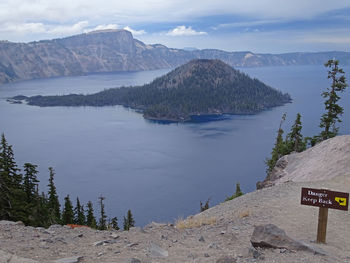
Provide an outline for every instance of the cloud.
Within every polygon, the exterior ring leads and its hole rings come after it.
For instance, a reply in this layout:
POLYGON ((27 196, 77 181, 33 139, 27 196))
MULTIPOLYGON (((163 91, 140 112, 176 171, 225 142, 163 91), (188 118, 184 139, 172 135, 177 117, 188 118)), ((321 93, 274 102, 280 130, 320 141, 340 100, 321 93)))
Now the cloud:
POLYGON ((115 29, 119 29, 120 27, 119 25, 115 24, 101 24, 103 25, 99 25, 91 29, 86 30, 86 32, 94 31, 99 30, 105 30, 110 29, 114 30, 115 29))
POLYGON ((187 27, 183 25, 182 26, 178 26, 175 28, 169 31, 168 31, 167 35, 172 36, 188 36, 203 35, 207 35, 207 32, 199 31, 197 31, 193 30, 191 26, 187 27))
POLYGON ((69 35, 82 33, 84 29, 88 26, 89 22, 87 21, 81 21, 72 25, 66 25, 52 26, 48 26, 49 28, 47 32, 48 34, 57 35, 69 35))
POLYGON ((146 34, 146 31, 144 30, 134 30, 128 26, 127 26, 125 27, 124 28, 124 29, 130 32, 135 36, 142 35, 146 34))

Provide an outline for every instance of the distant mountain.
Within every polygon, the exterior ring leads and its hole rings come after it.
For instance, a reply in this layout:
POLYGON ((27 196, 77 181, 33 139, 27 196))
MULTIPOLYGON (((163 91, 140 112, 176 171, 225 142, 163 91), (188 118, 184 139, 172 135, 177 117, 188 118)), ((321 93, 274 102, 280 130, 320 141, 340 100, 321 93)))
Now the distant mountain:
POLYGON ((335 58, 340 59, 342 64, 350 64, 350 52, 291 53, 278 55, 268 54, 255 54, 251 52, 229 52, 212 49, 198 50, 194 49, 186 50, 168 48, 162 44, 147 45, 133 37, 129 31, 123 30, 100 30, 64 38, 27 43, 14 43, 7 41, 0 41, 0 84, 14 81, 59 76, 78 75, 97 72, 128 71, 149 70, 165 68, 172 68, 184 64, 193 59, 219 59, 232 66, 241 67, 269 66, 322 64, 329 59, 335 58))
MULTIPOLYGON (((27 98, 28 104, 40 106, 93 106, 122 105, 142 110, 145 118, 159 120, 182 121, 190 121, 192 115, 253 114, 272 107, 282 105, 291 101, 290 96, 274 89, 268 86, 256 79, 252 79, 248 76, 234 69, 220 60, 202 60, 195 59, 186 64, 179 67, 167 74, 154 80, 149 84, 141 86, 116 88, 107 90, 91 95, 39 96, 27 98)), ((23 97, 17 97, 17 99, 23 99, 23 97)))

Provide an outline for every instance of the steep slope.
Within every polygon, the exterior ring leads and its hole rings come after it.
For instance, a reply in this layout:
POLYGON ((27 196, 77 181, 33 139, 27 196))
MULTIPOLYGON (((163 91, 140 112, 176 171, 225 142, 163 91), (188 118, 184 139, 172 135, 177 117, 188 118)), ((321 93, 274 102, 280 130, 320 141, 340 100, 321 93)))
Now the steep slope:
POLYGON ((273 66, 292 65, 321 65, 329 59, 336 58, 341 60, 343 64, 350 64, 350 52, 291 53, 283 54, 255 54, 251 52, 228 52, 214 49, 196 50, 185 50, 169 48, 161 44, 147 45, 134 38, 130 32, 125 30, 100 30, 64 38, 27 43, 14 43, 6 41, 0 41, 0 84, 20 80, 58 76, 77 75, 98 72, 124 71, 147 70, 176 67, 194 59, 219 59, 232 66, 239 67, 273 66))
MULTIPOLYGON (((300 197, 301 187, 324 188, 345 192, 349 192, 350 186, 350 172, 327 180, 308 182, 292 182, 284 183, 249 193, 230 201, 222 203, 199 214, 191 216, 175 225, 169 224, 152 223, 142 228, 133 228, 129 231, 98 231, 87 228, 71 228, 54 225, 48 229, 28 227, 11 222, 0 221, 0 262, 54 263, 65 262, 84 262, 89 263, 98 262, 105 263, 109 262, 134 263, 159 262, 201 262, 205 263, 214 262, 228 262, 245 263, 252 262, 317 263, 345 263, 350 261, 350 237, 348 229, 350 229, 349 211, 329 210, 329 220, 327 230, 327 244, 317 244, 313 241, 316 240, 318 208, 300 205, 300 197), (324 255, 311 253, 307 251, 291 251, 284 249, 262 249, 252 252, 250 238, 256 225, 262 224, 274 224, 285 230, 288 235, 309 245, 322 250, 324 255), (219 261, 224 256, 231 256, 231 261, 219 261)), ((340 155, 349 153, 344 148, 340 149, 337 145, 348 140, 350 135, 339 138, 329 139, 323 147, 325 154, 331 155, 335 148, 340 155)), ((304 155, 305 161, 317 163, 317 155, 304 155)), ((338 166, 334 162, 335 166, 329 168, 336 171, 338 166)), ((301 168, 296 176, 305 172, 301 168)))
POLYGON ((299 153, 294 153, 284 156, 277 162, 275 167, 272 172, 263 182, 259 184, 260 188, 291 181, 298 182, 313 181, 331 179, 334 177, 342 175, 350 174, 350 135, 345 135, 343 136, 338 136, 332 139, 324 141, 311 148, 310 148, 303 152, 299 153))
POLYGON ((184 65, 179 67, 167 74, 154 80, 149 84, 138 87, 118 88, 107 90, 91 95, 40 96, 31 97, 27 99, 29 105, 46 106, 95 106, 122 105, 144 111, 144 117, 150 119, 180 121, 189 121, 193 115, 224 114, 252 114, 277 106, 283 105, 291 100, 289 94, 284 94, 268 86, 256 79, 252 79, 248 76, 236 70, 219 60, 194 60, 184 65))

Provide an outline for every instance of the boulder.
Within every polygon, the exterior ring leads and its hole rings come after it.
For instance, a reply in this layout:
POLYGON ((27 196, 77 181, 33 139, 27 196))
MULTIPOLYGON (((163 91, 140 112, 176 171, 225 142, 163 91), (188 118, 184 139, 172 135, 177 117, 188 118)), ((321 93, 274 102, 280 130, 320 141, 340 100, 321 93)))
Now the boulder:
POLYGON ((322 250, 313 247, 300 241, 295 240, 287 235, 285 231, 272 224, 262 225, 256 226, 253 232, 251 239, 251 243, 255 248, 259 247, 266 248, 284 248, 293 251, 309 251, 315 254, 326 254, 322 250))
POLYGON ((152 242, 151 241, 149 250, 150 252, 152 257, 168 257, 168 252, 169 251, 165 250, 156 244, 152 242))

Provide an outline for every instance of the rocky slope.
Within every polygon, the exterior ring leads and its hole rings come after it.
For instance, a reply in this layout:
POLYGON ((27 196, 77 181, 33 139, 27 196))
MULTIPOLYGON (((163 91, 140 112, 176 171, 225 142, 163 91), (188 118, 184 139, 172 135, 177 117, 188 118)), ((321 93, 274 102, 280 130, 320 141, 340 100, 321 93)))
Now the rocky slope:
POLYGON ((350 136, 345 135, 343 136, 338 136, 330 140, 324 141, 309 149, 301 153, 294 153, 284 156, 277 162, 275 167, 271 173, 262 183, 258 183, 259 188, 291 181, 298 182, 322 180, 330 179, 339 175, 350 174, 350 136))
POLYGON ((336 58, 341 60, 343 64, 350 64, 350 52, 293 53, 277 55, 271 54, 255 54, 251 52, 228 52, 212 49, 187 51, 179 49, 168 48, 161 44, 147 45, 134 38, 130 32, 125 30, 101 30, 60 39, 48 40, 26 43, 14 43, 6 41, 0 41, 0 84, 20 80, 60 76, 77 75, 98 72, 147 70, 176 67, 196 58, 203 59, 220 59, 232 66, 241 67, 268 66, 322 64, 329 59, 336 58))
MULTIPOLYGON (((287 263, 306 262, 310 263, 331 262, 350 263, 350 228, 349 211, 329 210, 327 244, 314 244, 316 237, 318 208, 300 205, 300 195, 301 187, 325 188, 341 191, 348 192, 350 188, 350 162, 348 162, 344 173, 340 171, 338 176, 333 178, 326 178, 327 171, 321 170, 323 181, 313 177, 309 182, 295 182, 291 181, 253 192, 216 206, 199 214, 178 222, 174 225, 169 223, 165 224, 153 223, 143 228, 132 228, 129 232, 117 231, 98 231, 87 228, 79 228, 71 229, 67 227, 53 226, 48 229, 25 227, 19 223, 0 221, 0 262, 20 262, 24 263, 47 262, 131 262, 135 263, 146 262, 238 262, 283 262, 287 263), (251 247, 251 237, 256 225, 273 224, 285 230, 291 238, 302 241, 304 245, 311 249, 303 250, 279 248, 259 248, 255 249, 251 247)), ((325 142, 323 150, 335 159, 335 166, 331 168, 337 170, 336 159, 349 154, 346 148, 333 145, 345 145, 350 136, 342 136, 325 142)), ((317 164, 317 155, 309 155, 303 157, 317 164)), ((304 174, 302 168, 299 173, 304 174)))

